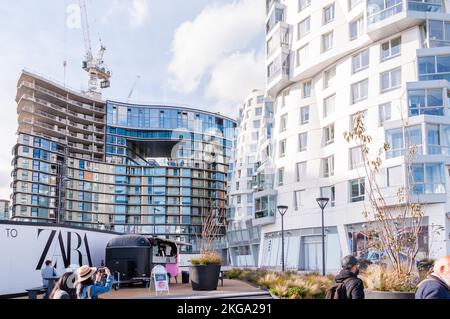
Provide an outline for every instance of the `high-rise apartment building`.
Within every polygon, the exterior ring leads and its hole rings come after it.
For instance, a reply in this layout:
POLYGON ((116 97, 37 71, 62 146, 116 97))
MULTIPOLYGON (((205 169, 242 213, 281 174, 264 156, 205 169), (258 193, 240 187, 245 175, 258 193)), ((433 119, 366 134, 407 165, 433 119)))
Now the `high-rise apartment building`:
POLYGON ((321 212, 315 199, 327 196, 330 200, 325 210, 325 250, 327 271, 338 270, 340 257, 350 253, 358 255, 366 250, 366 220, 361 213, 370 207, 366 192, 366 181, 360 150, 344 140, 343 133, 352 129, 355 114, 362 111, 367 130, 374 140, 374 147, 378 149, 386 140, 391 147, 383 159, 380 182, 386 194, 395 195, 399 187, 409 182, 405 152, 410 145, 415 145, 418 151, 412 167, 414 182, 413 196, 424 203, 424 215, 418 258, 429 252, 431 256, 449 255, 450 203, 446 194, 450 187, 450 134, 449 100, 450 60, 450 1, 432 0, 316 0, 267 0, 266 39, 267 95, 274 100, 273 135, 268 142, 272 151, 269 155, 273 164, 270 183, 263 190, 264 196, 253 193, 255 209, 253 223, 261 225, 259 266, 276 268, 281 266, 281 221, 274 209, 278 204, 290 207, 284 217, 285 229, 285 262, 288 269, 319 270, 322 266, 321 212), (445 230, 435 232, 440 226, 445 230))
POLYGON ((202 231, 202 215, 215 214, 218 224, 223 224, 221 234, 225 233, 227 174, 236 123, 232 120, 219 114, 178 106, 154 105, 138 105, 102 100, 77 92, 37 75, 24 71, 20 76, 17 89, 18 139, 13 151, 13 172, 12 219, 23 221, 59 223, 119 232, 157 235, 191 244, 179 247, 186 252, 198 252, 198 238, 202 231))
POLYGON ((9 200, 0 200, 0 219, 9 219, 9 200))
POLYGON ((245 267, 258 265, 260 237, 260 226, 254 223, 254 217, 255 211, 259 211, 262 215, 260 199, 255 199, 256 175, 261 163, 259 154, 262 147, 263 142, 267 140, 268 133, 267 123, 272 117, 272 104, 269 98, 265 97, 265 92, 260 90, 255 89, 246 99, 243 107, 240 111, 239 119, 236 135, 236 146, 233 153, 231 167, 233 168, 229 188, 229 222, 227 232, 229 254, 232 265, 245 267))

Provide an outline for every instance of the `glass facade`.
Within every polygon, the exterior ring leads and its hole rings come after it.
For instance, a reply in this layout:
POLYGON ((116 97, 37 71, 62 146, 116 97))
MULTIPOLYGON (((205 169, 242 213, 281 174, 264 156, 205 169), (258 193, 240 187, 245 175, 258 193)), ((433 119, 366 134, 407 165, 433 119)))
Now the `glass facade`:
MULTIPOLYGON (((224 220, 225 215, 228 165, 236 123, 225 117, 208 112, 180 107, 130 105, 108 101, 103 103, 103 122, 99 121, 96 131, 80 142, 81 147, 72 146, 68 140, 72 136, 70 128, 64 127, 64 134, 59 135, 52 131, 44 131, 34 126, 26 126, 19 122, 18 142, 14 150, 13 192, 12 215, 15 220, 58 222, 84 227, 111 230, 123 233, 153 234, 193 245, 179 247, 185 252, 198 252, 197 237, 201 235, 203 215, 214 214, 218 223, 224 226, 221 234, 225 234, 224 220), (104 147, 100 154, 89 151, 84 152, 84 143, 94 144, 96 140, 104 147)), ((82 109, 73 107, 73 111, 66 108, 66 112, 84 120, 73 119, 73 125, 88 125, 82 109)), ((49 87, 49 92, 58 91, 52 84, 39 79, 40 85, 49 87)), ((17 107, 23 116, 21 101, 17 107)), ((51 99, 47 94, 41 98, 51 99)), ((38 79, 29 78, 30 83, 38 79)), ((18 94, 23 93, 20 86, 18 94)))

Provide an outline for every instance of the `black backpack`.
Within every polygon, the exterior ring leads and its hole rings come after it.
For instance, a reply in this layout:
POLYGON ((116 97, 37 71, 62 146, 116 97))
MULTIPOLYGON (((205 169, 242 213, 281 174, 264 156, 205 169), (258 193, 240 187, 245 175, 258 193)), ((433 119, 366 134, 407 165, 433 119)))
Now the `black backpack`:
POLYGON ((348 279, 347 279, 342 282, 338 283, 334 285, 326 291, 326 294, 325 299, 348 299, 347 297, 347 293, 345 283, 346 283, 348 279))

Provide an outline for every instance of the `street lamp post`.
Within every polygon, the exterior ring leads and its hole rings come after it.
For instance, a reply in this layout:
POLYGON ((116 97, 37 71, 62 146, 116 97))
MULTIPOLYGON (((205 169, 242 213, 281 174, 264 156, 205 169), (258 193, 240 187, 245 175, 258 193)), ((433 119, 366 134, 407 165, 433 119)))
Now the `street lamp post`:
POLYGON ((282 257, 281 255, 282 261, 282 272, 286 271, 285 270, 285 266, 284 249, 284 215, 288 209, 288 206, 279 205, 281 206, 277 206, 278 212, 280 213, 281 217, 281 228, 282 246, 282 257))
POLYGON ((325 233, 324 224, 324 209, 326 206, 329 200, 329 198, 321 197, 320 198, 316 198, 316 200, 318 204, 321 209, 322 225, 322 274, 324 277, 326 273, 325 258, 325 236, 324 231, 325 233))

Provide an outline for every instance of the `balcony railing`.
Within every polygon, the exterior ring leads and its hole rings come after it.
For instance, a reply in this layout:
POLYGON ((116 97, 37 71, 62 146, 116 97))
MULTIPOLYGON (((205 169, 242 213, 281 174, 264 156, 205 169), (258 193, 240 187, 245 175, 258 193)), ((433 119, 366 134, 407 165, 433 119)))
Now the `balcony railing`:
POLYGON ((278 69, 268 76, 268 83, 270 83, 274 81, 274 79, 281 75, 281 76, 288 77, 289 75, 289 67, 283 67, 279 69, 278 69))
POLYGON ((381 21, 387 18, 397 14, 403 11, 403 3, 401 2, 385 9, 372 14, 368 16, 368 23, 371 24, 381 21))
MULTIPOLYGON (((382 10, 368 15, 368 23, 371 24, 378 22, 397 14, 403 11, 405 6, 407 6, 407 10, 411 11, 430 12, 440 12, 442 7, 441 0, 436 0, 428 2, 417 0, 402 0, 402 1, 382 10)), ((377 4, 372 4, 368 3, 368 8, 374 7, 376 8, 377 4)))
POLYGON ((409 0, 408 3, 408 10, 414 11, 429 12, 440 12, 441 10, 442 5, 440 0, 434 1, 434 3, 432 2, 428 2, 409 0))

